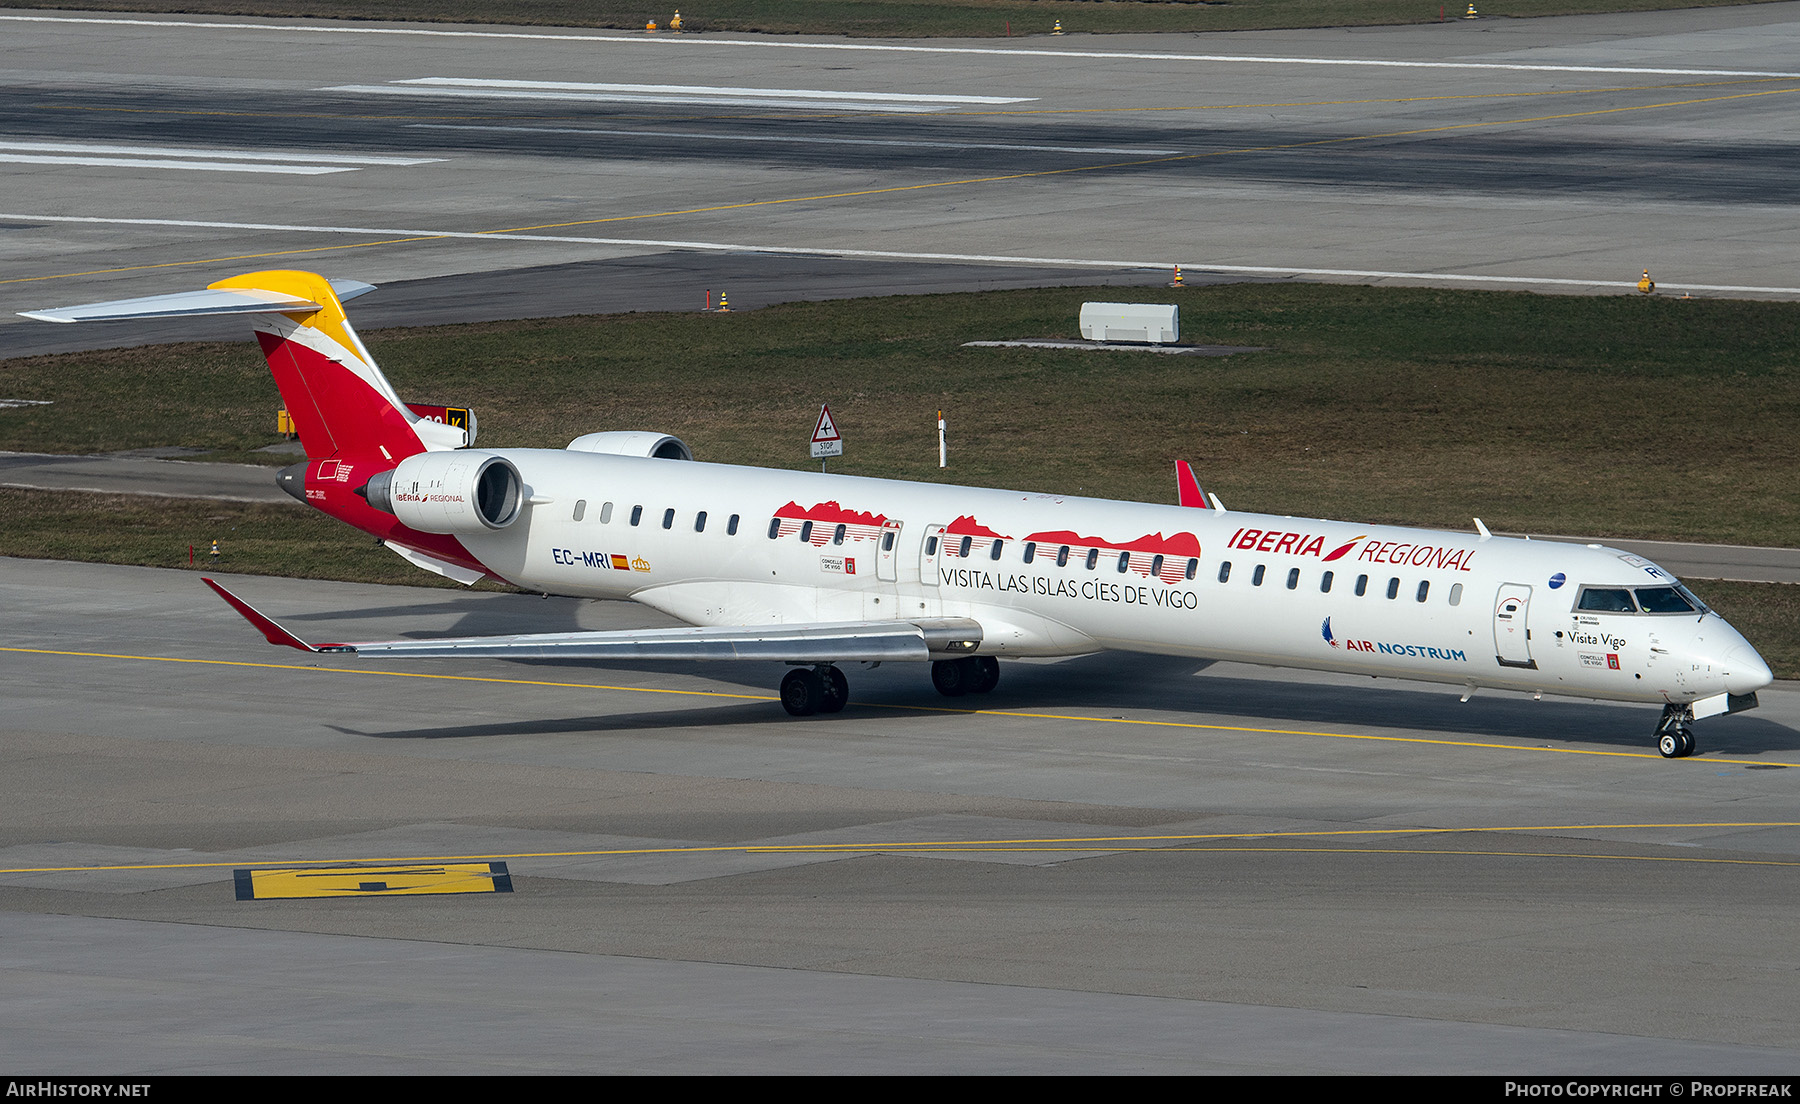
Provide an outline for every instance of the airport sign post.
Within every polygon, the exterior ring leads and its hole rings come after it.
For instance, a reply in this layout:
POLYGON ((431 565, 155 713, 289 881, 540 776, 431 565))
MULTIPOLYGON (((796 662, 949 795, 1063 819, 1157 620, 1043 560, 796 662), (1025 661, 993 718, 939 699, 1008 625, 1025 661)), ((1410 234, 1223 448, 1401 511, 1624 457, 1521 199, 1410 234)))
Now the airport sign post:
POLYGON ((819 417, 811 438, 811 457, 821 460, 821 471, 825 470, 827 458, 843 455, 843 442, 830 413, 828 405, 822 405, 819 417))

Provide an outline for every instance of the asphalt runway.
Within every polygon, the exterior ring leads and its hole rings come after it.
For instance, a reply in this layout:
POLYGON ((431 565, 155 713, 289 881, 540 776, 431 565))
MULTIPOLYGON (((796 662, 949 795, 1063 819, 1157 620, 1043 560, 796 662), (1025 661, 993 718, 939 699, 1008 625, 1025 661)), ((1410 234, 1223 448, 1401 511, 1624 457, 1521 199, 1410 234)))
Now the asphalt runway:
POLYGON ((1359 30, 876 43, 789 37, 647 34, 0 11, 0 168, 6 184, 0 217, 0 317, 18 310, 185 287, 265 265, 308 266, 377 283, 592 262, 677 266, 684 303, 755 265, 694 274, 691 257, 817 258, 833 272, 852 260, 875 287, 886 263, 1192 273, 1558 290, 1627 290, 1647 267, 1665 291, 1791 297, 1800 293, 1795 142, 1800 77, 1800 4, 1546 20, 1481 20, 1359 30))
MULTIPOLYGON (((663 664, 616 667, 436 660, 386 668, 267 647, 190 572, 15 560, 0 562, 4 710, 0 719, 0 1065, 37 1072, 1180 1072, 1791 1073, 1800 1057, 1793 916, 1800 901, 1800 693, 1783 684, 1764 692, 1762 709, 1703 723, 1695 759, 1662 761, 1649 746, 1655 709, 1495 694, 1460 705, 1452 689, 1124 655, 1010 665, 979 713, 935 695, 922 667, 851 671, 852 705, 837 717, 790 720, 772 697, 779 666, 663 664), (457 859, 507 862, 512 893, 238 900, 234 870, 377 861, 413 867, 457 859)), ((640 626, 657 616, 622 604, 240 577, 238 592, 313 639, 640 626)))

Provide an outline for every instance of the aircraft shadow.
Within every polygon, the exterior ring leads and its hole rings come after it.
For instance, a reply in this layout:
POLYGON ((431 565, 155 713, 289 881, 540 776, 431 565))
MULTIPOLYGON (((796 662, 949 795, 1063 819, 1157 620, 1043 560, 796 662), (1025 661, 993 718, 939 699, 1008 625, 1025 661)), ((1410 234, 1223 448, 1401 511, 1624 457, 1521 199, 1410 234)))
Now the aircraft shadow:
MULTIPOLYGON (((1459 702, 1459 688, 1424 689, 1387 682, 1363 686, 1200 675, 1212 661, 1122 653, 1104 653, 1051 664, 1006 663, 1000 687, 988 695, 944 699, 933 690, 922 665, 894 664, 870 671, 847 666, 852 700, 842 714, 789 719, 777 702, 711 702, 672 709, 415 728, 382 732, 331 726, 341 733, 383 739, 453 739, 567 733, 618 734, 771 723, 905 723, 923 713, 998 711, 1038 713, 1066 710, 1089 716, 1110 709, 1174 713, 1176 722, 1337 731, 1376 728, 1469 738, 1557 744, 1574 743, 1637 751, 1650 751, 1658 712, 1650 706, 1561 699, 1533 700, 1516 692, 1481 691, 1468 703, 1459 702)), ((1700 754, 1752 757, 1800 750, 1800 731, 1748 714, 1699 722, 1700 754)), ((686 662, 607 663, 604 667, 573 661, 513 661, 526 667, 580 670, 587 679, 603 678, 605 670, 647 671, 678 676, 718 675, 719 666, 686 662)), ((783 664, 733 665, 731 682, 773 696, 783 664)))

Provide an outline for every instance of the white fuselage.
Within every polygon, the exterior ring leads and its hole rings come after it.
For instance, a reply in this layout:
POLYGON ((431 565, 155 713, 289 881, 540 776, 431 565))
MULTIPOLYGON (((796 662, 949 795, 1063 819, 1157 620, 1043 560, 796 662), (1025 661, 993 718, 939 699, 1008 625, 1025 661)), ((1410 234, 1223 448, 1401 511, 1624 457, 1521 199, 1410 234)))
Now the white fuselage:
POLYGON ((1717 614, 1620 612, 1576 608, 1585 589, 1669 588, 1674 578, 1640 557, 1604 547, 1020 492, 553 450, 490 450, 516 464, 533 504, 509 527, 460 539, 487 568, 523 587, 566 595, 633 599, 699 626, 970 618, 982 625, 981 653, 999 656, 1054 656, 1118 649, 1632 701, 1684 703, 1725 693, 1749 693, 1768 682, 1768 668, 1738 633, 1717 614))

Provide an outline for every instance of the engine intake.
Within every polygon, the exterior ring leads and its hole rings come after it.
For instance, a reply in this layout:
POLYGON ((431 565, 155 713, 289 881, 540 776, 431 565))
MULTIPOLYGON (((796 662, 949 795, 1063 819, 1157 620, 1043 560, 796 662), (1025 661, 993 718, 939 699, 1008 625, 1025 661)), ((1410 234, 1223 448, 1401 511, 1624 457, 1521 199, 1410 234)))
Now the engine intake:
POLYGON ((491 454, 457 450, 415 454, 405 459, 391 471, 377 475, 359 492, 374 507, 392 514, 405 525, 418 531, 439 534, 476 534, 505 528, 518 519, 524 501, 523 480, 511 461, 491 454))
POLYGON ((654 431, 608 431, 583 435, 570 442, 566 450, 619 455, 692 461, 694 457, 690 448, 678 438, 654 431))

